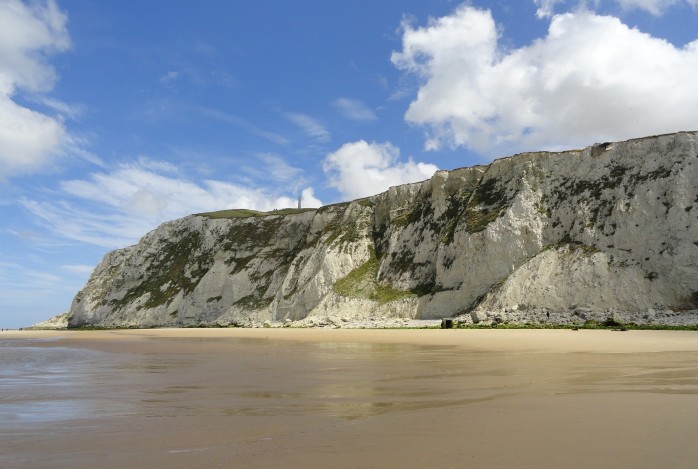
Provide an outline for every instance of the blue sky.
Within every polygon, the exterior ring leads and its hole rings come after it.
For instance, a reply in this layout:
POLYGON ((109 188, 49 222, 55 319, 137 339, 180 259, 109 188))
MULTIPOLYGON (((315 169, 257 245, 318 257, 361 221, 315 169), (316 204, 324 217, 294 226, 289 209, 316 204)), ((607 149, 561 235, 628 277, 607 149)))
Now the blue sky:
POLYGON ((498 1, 397 0, 191 1, 148 2, 125 0, 0 0, 0 327, 24 327, 68 309, 72 298, 107 251, 130 245, 160 223, 196 212, 238 207, 266 210, 293 205, 301 193, 305 206, 316 206, 378 193, 392 185, 426 179, 435 171, 483 163, 521 151, 562 149, 659 133, 698 129, 698 0, 498 1))

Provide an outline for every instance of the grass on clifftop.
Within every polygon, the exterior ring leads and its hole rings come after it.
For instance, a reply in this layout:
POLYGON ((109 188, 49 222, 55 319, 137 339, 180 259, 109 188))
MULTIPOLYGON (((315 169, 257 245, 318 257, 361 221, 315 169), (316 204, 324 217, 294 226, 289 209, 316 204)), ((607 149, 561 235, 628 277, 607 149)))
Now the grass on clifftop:
POLYGON ((213 219, 219 219, 260 217, 273 216, 279 215, 280 216, 297 214, 317 210, 313 208, 303 208, 299 209, 295 208, 288 208, 286 209, 273 210, 269 212, 264 212, 246 209, 233 209, 209 212, 198 213, 195 215, 213 219))

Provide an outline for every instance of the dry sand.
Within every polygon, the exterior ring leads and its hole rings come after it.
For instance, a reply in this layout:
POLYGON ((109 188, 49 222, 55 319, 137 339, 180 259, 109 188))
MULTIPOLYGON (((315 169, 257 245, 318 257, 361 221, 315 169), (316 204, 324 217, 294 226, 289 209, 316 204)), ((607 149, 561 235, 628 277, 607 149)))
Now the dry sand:
POLYGON ((0 332, 3 343, 44 348, 55 353, 74 350, 109 352, 66 363, 61 372, 69 382, 35 387, 25 396, 2 396, 2 404, 45 406, 57 419, 21 419, 0 424, 0 467, 382 467, 691 468, 698 467, 698 333, 665 331, 472 330, 190 329, 32 332, 0 332), (62 417, 54 411, 59 404, 70 411, 62 417))

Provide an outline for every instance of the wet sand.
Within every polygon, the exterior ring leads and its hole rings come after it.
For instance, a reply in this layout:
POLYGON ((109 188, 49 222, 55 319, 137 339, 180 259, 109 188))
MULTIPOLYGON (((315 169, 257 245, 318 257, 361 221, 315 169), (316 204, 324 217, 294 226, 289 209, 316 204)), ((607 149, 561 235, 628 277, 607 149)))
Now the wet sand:
POLYGON ((467 330, 168 329, 135 331, 1 332, 2 353, 22 347, 48 352, 54 359, 46 369, 52 380, 32 375, 28 381, 1 375, 0 410, 13 417, 0 422, 0 467, 115 467, 408 467, 615 468, 696 467, 698 460, 698 333, 661 331, 467 330))

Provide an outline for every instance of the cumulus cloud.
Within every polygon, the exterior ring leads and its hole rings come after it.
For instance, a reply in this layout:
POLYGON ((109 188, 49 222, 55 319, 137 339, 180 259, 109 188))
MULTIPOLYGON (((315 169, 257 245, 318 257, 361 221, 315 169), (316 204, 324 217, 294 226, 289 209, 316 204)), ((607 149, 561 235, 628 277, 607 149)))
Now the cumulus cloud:
MULTIPOLYGON (((171 166, 142 159, 134 163, 122 164, 110 171, 93 173, 88 178, 64 181, 56 194, 45 200, 24 199, 22 203, 42 224, 58 236, 108 248, 117 248, 132 244, 147 232, 163 222, 194 213, 232 208, 246 208, 264 211, 297 206, 297 196, 273 192, 264 188, 249 187, 212 179, 196 182, 173 172, 171 166)), ((302 191, 303 207, 317 207, 322 203, 315 197, 310 187, 302 191)))
POLYGON ((361 122, 368 122, 376 120, 377 118, 376 114, 364 103, 358 100, 347 98, 339 98, 334 100, 332 104, 344 117, 350 120, 361 122))
POLYGON ((428 128, 427 148, 434 149, 444 145, 468 147, 482 153, 559 148, 694 128, 698 127, 698 88, 694 85, 698 72, 698 40, 681 48, 625 25, 617 18, 584 11, 552 16, 547 36, 519 49, 507 50, 499 45, 496 25, 489 11, 463 6, 446 17, 431 20, 425 28, 404 27, 402 51, 393 53, 392 61, 400 70, 418 76, 421 82, 417 96, 410 105, 406 115, 408 121, 428 128))
POLYGON ((314 208, 319 207, 323 205, 320 199, 316 198, 314 193, 314 189, 310 187, 304 189, 301 193, 301 202, 303 208, 314 208))
MULTIPOLYGON (((54 156, 61 153, 71 140, 61 118, 49 116, 20 105, 13 99, 18 90, 31 94, 46 92, 51 90, 56 79, 55 71, 47 62, 50 55, 57 52, 64 51, 70 47, 70 40, 66 27, 67 18, 53 0, 26 4, 18 0, 0 1, 0 180, 16 174, 31 172, 41 168, 54 156)), ((57 105, 58 101, 47 101, 47 103, 57 105)))
POLYGON ((62 145, 66 140, 67 134, 62 121, 18 105, 7 96, 0 94, 0 181, 11 175, 24 172, 33 172, 46 164, 50 157, 60 151, 62 145))
POLYGON ((420 162, 416 163, 411 159, 406 162, 400 162, 399 149, 390 143, 369 143, 362 140, 345 144, 336 151, 327 155, 323 163, 323 169, 330 179, 330 186, 338 189, 344 199, 353 199, 369 196, 385 191, 391 186, 420 181, 430 178, 438 169, 435 165, 420 162))

